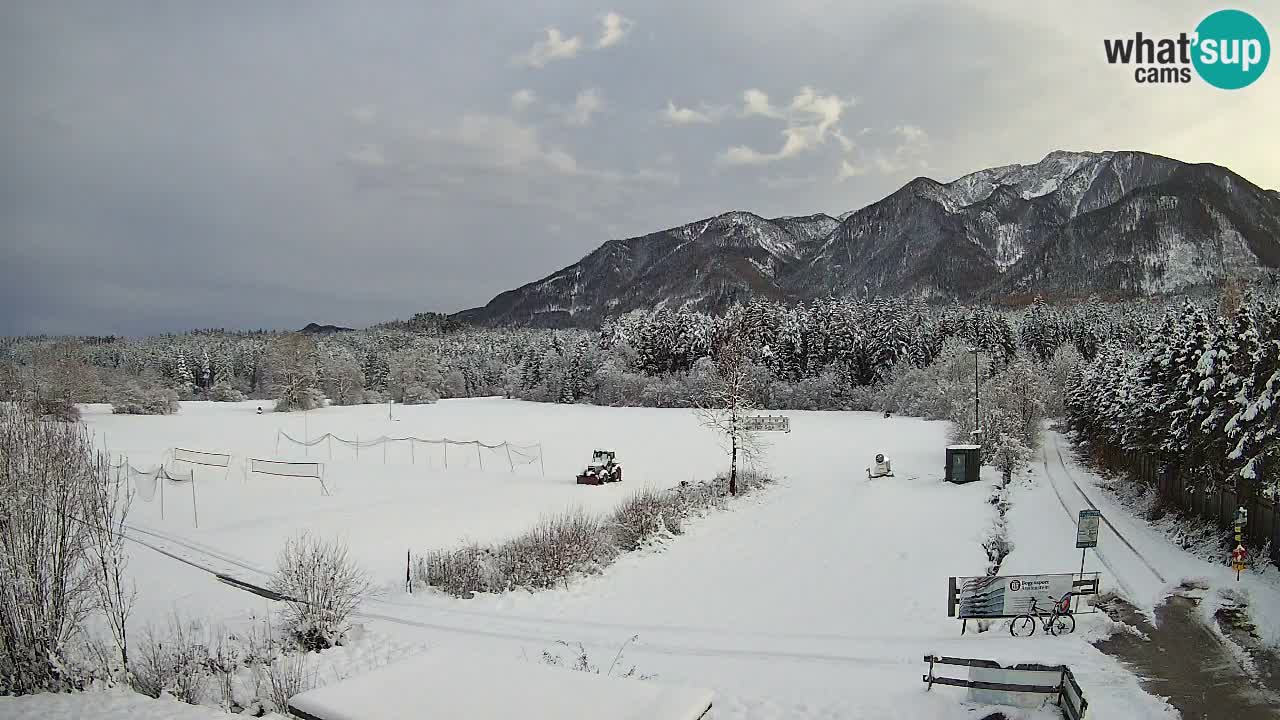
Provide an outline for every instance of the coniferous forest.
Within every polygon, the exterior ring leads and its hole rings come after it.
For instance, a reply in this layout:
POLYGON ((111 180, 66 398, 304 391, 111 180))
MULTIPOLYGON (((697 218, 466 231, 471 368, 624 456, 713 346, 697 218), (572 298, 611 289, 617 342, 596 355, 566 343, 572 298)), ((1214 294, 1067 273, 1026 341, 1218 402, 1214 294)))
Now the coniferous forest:
POLYGON ((1039 417, 1065 417, 1080 437, 1101 445, 1135 451, 1217 478, 1247 480, 1274 491, 1279 470, 1280 306, 1274 297, 1229 290, 1218 297, 1125 303, 1032 304, 1021 309, 931 305, 905 298, 835 299, 795 305, 756 300, 715 317, 682 309, 638 311, 607 321, 599 330, 459 327, 432 313, 353 331, 302 333, 202 330, 149 337, 5 338, 0 349, 0 398, 39 401, 44 414, 74 413, 74 403, 107 401, 118 412, 168 413, 178 410, 177 400, 275 399, 277 410, 375 402, 419 403, 454 397, 503 396, 541 402, 670 407, 693 407, 715 370, 714 351, 729 334, 747 339, 755 408, 892 411, 954 421, 957 438, 972 430, 972 376, 975 359, 980 368, 985 430, 1007 427, 1027 448, 1034 447, 1039 417))

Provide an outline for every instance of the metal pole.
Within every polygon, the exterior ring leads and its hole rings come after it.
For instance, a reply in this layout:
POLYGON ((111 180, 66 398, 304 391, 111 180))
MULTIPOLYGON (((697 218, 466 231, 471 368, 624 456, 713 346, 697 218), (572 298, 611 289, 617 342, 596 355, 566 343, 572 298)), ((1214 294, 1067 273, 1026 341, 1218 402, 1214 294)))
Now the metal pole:
POLYGON ((974 406, 975 404, 975 431, 979 430, 979 380, 978 357, 979 350, 976 345, 973 349, 975 361, 974 367, 975 389, 974 406))
POLYGON ((477 456, 480 468, 483 472, 483 462, 481 454, 481 449, 479 441, 476 441, 477 456))
MULTIPOLYGON (((1080 577, 1082 581, 1084 579, 1085 557, 1088 548, 1082 548, 1082 553, 1080 571, 1080 577)), ((1079 594, 1074 594, 1074 610, 1078 610, 1079 602, 1079 594)))
POLYGON ((163 521, 165 518, 164 484, 164 478, 161 477, 163 468, 163 464, 156 470, 156 479, 160 486, 161 512, 163 521))
POLYGON ((193 514, 194 526, 198 529, 198 510, 196 496, 196 486, 194 469, 192 469, 191 474, 192 497, 193 505, 193 514))

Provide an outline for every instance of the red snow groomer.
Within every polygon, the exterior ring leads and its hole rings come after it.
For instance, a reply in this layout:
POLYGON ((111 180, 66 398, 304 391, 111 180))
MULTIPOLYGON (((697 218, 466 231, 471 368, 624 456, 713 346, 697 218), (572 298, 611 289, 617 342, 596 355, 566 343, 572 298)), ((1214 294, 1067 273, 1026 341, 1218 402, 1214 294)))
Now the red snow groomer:
POLYGON ((576 480, 577 484, 592 485, 599 485, 612 482, 622 482, 622 468, 615 460, 615 452, 607 450, 595 450, 590 463, 586 469, 578 475, 576 480))

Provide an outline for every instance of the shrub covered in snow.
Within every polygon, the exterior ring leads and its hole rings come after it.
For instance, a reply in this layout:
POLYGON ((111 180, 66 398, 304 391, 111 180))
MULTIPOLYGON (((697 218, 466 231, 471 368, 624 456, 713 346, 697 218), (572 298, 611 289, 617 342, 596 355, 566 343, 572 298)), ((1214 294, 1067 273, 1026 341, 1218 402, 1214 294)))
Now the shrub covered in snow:
POLYGON ((160 635, 154 627, 148 629, 130 662, 131 685, 139 692, 154 698, 166 693, 183 702, 195 705, 201 704, 207 697, 209 674, 206 669, 210 655, 203 640, 204 632, 198 623, 183 618, 176 612, 169 617, 167 633, 160 635))
POLYGON ((346 545, 336 541, 323 541, 305 532, 290 539, 279 554, 276 570, 270 582, 271 589, 287 598, 284 615, 286 631, 306 650, 317 650, 333 647, 349 628, 348 619, 373 589, 369 578, 350 556, 346 545))
MULTIPOLYGON (((515 589, 541 590, 564 584, 574 575, 598 572, 623 553, 643 546, 647 541, 680 533, 686 519, 721 505, 730 499, 726 474, 710 482, 686 483, 669 490, 642 489, 621 503, 613 513, 601 520, 580 510, 542 518, 530 531, 492 548, 472 543, 452 550, 433 550, 418 558, 414 572, 417 581, 458 597, 467 597, 476 592, 502 592, 515 589)), ((753 491, 770 480, 755 471, 743 471, 738 474, 739 495, 753 491)))
POLYGON ((112 401, 112 412, 116 414, 151 415, 165 415, 177 412, 179 408, 178 394, 175 390, 155 384, 146 384, 136 381, 129 381, 115 390, 112 401))
POLYGON ((245 400, 245 395, 228 382, 217 382, 208 390, 208 399, 215 402, 240 402, 245 400))

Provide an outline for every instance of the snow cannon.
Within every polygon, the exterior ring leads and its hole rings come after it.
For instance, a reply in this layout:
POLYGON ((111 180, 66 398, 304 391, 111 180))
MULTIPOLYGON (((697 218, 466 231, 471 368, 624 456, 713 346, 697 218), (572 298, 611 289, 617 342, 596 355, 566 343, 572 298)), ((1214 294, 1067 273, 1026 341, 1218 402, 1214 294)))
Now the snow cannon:
POLYGON ((614 451, 608 450, 595 450, 590 463, 584 471, 577 476, 576 483, 582 485, 599 485, 612 482, 622 482, 622 467, 615 460, 616 455, 614 451))
POLYGON ((868 479, 883 477, 892 477, 893 475, 889 458, 882 453, 878 453, 875 457, 875 461, 872 467, 867 468, 868 479))

